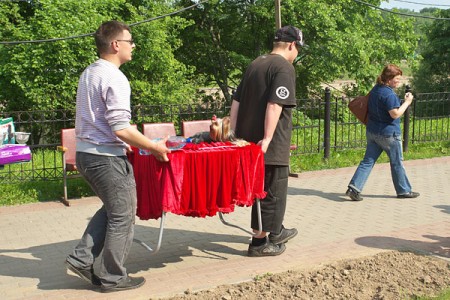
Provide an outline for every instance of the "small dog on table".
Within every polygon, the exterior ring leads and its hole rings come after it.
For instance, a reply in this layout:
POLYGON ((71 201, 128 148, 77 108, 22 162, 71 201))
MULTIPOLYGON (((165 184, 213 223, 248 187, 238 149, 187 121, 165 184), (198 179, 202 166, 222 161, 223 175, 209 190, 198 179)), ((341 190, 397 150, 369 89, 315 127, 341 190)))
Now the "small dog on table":
POLYGON ((230 117, 228 116, 221 118, 217 118, 215 114, 211 119, 210 131, 201 132, 197 133, 188 139, 193 143, 199 143, 204 142, 208 143, 215 142, 230 142, 238 146, 244 146, 249 144, 248 142, 242 139, 237 139, 232 129, 231 128, 231 124, 230 117))

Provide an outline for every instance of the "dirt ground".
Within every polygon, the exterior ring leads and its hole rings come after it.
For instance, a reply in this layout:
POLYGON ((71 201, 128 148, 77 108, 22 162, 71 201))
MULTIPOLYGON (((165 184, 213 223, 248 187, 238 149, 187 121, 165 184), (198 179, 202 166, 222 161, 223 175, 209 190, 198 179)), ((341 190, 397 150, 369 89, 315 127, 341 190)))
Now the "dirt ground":
POLYGON ((391 251, 378 254, 374 256, 358 259, 341 261, 312 270, 304 271, 292 271, 276 274, 264 274, 250 282, 220 286, 214 289, 197 292, 186 291, 185 294, 166 299, 176 300, 187 299, 200 299, 223 300, 246 299, 331 299, 386 300, 413 299, 417 296, 434 296, 444 289, 450 286, 450 264, 449 260, 406 252, 391 251))

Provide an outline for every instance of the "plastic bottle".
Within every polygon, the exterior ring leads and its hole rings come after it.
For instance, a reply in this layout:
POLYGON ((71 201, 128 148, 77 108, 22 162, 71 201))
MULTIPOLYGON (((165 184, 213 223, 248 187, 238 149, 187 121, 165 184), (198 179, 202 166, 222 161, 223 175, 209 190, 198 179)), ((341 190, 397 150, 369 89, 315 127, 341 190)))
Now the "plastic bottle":
POLYGON ((180 136, 170 136, 166 142, 166 146, 171 150, 178 150, 182 148, 186 145, 186 140, 184 137, 180 136))
MULTIPOLYGON (((167 139, 166 144, 167 148, 168 148, 173 151, 176 150, 178 150, 182 148, 186 145, 186 140, 184 137, 180 136, 171 136, 167 139)), ((145 149, 139 149, 139 154, 142 155, 151 155, 151 153, 149 150, 145 149)), ((157 142, 161 140, 161 138, 156 138, 151 141, 157 142)))
POLYGON ((139 154, 142 155, 151 155, 151 152, 149 150, 145 149, 139 149, 139 154))

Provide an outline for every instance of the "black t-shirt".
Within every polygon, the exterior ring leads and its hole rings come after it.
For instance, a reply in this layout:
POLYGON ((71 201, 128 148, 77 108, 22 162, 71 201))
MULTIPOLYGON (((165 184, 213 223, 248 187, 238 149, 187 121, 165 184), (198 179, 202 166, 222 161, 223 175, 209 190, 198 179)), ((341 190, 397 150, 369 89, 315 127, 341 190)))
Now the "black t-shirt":
POLYGON ((261 55, 249 65, 234 95, 234 99, 240 103, 237 119, 236 128, 236 136, 255 143, 259 142, 264 136, 264 126, 267 103, 270 102, 277 103, 283 107, 280 117, 271 142, 265 155, 265 165, 289 165, 289 156, 292 128, 292 116, 291 112, 292 108, 296 106, 295 91, 295 68, 283 57, 276 54, 261 55))

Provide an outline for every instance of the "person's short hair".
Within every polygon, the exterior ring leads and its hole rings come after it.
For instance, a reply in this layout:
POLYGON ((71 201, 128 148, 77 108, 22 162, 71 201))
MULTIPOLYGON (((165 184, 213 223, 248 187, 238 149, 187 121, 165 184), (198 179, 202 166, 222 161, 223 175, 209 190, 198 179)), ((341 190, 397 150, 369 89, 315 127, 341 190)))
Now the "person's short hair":
POLYGON ((99 53, 103 53, 107 52, 112 41, 120 36, 124 30, 131 32, 130 27, 124 23, 114 20, 113 20, 102 23, 95 33, 94 36, 97 49, 99 53))
POLYGON ((402 75, 402 71, 397 65, 393 64, 389 64, 385 66, 381 74, 378 76, 377 81, 378 84, 387 84, 388 81, 399 75, 402 75))
POLYGON ((293 42, 295 41, 298 46, 304 46, 304 43, 302 31, 296 27, 295 27, 291 25, 287 25, 279 29, 275 32, 274 43, 283 42, 293 42))
POLYGON ((288 42, 274 41, 273 42, 273 48, 276 49, 285 49, 289 47, 289 43, 288 42))

